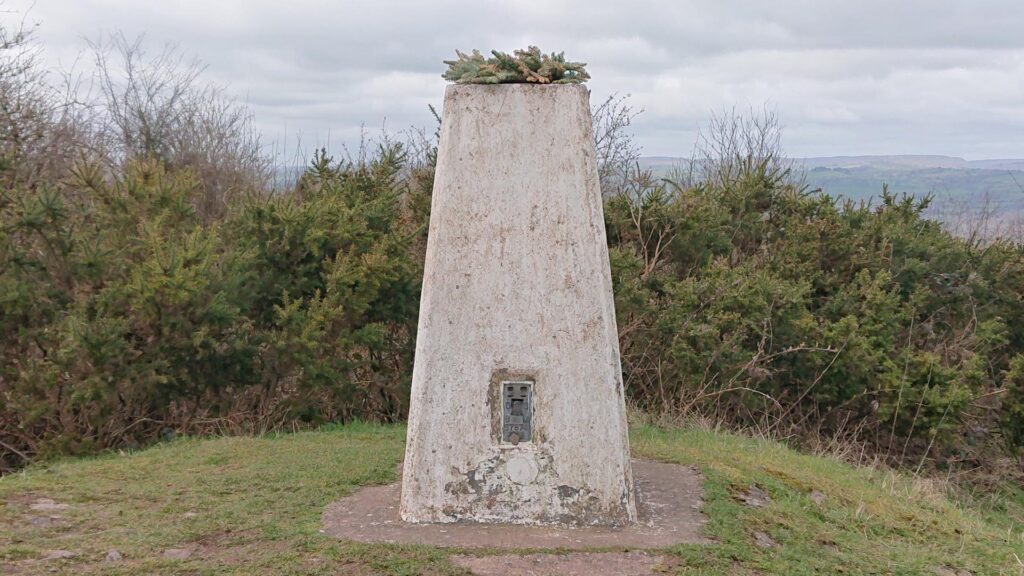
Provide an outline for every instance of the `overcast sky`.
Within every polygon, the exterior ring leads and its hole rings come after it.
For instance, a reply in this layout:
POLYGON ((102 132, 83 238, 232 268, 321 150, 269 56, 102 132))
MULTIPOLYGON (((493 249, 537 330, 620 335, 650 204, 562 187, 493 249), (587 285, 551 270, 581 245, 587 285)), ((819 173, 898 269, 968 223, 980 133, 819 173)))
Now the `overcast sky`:
POLYGON ((250 105, 266 142, 293 145, 298 134, 306 145, 355 141, 362 123, 375 130, 385 121, 391 130, 431 125, 427 104, 440 105, 444 88, 442 60, 452 58, 455 49, 510 50, 532 44, 589 63, 593 103, 611 93, 630 94, 634 105, 645 109, 634 128, 645 155, 688 155, 697 130, 714 110, 771 106, 784 122, 784 148, 793 156, 860 154, 946 154, 970 159, 1024 157, 1024 0, 774 0, 770 1, 684 0, 475 1, 221 0, 6 0, 4 18, 11 21, 32 4, 28 19, 37 24, 49 61, 68 67, 85 48, 85 39, 120 30, 130 38, 143 33, 154 46, 172 40, 207 63, 207 77, 250 105))

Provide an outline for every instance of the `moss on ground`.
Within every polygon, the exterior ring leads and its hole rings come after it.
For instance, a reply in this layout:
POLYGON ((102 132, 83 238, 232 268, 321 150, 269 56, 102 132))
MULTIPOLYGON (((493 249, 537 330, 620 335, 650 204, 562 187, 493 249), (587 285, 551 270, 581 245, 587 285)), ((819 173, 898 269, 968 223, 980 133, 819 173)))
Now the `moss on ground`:
MULTIPOLYGON (((319 533, 322 507, 363 485, 392 482, 404 447, 404 427, 360 424, 320 431, 252 438, 182 439, 130 454, 50 462, 0 479, 0 572, 99 574, 348 574, 427 575, 466 574, 447 560, 451 551, 424 546, 368 545, 333 541, 319 533), (68 508, 32 510, 45 497, 68 508), (43 560, 54 549, 73 552, 74 558, 43 560), (186 559, 164 558, 166 550, 189 550, 186 559), (103 561, 110 550, 117 550, 123 558, 115 563, 103 561)), ((708 531, 717 544, 675 547, 667 551, 666 574, 927 574, 939 569, 968 570, 974 574, 1024 574, 1024 502, 1019 493, 989 502, 984 509, 960 506, 930 482, 797 453, 777 443, 691 429, 667 430, 645 427, 632 430, 633 451, 637 456, 698 466, 705 475, 705 512, 709 517, 708 531), (754 484, 772 498, 765 507, 749 507, 737 498, 754 484), (777 544, 766 549, 756 545, 758 531, 777 544)))

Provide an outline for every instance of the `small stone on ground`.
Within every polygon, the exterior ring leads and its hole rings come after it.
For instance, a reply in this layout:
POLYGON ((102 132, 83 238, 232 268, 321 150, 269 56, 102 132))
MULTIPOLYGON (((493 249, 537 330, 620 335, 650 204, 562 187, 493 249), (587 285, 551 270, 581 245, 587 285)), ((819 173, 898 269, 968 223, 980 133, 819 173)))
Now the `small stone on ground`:
POLYGON ((755 545, 762 548, 771 548, 777 546, 777 544, 767 533, 760 531, 756 531, 754 534, 755 545))
POLYGON ((451 559, 455 565, 470 570, 475 576, 504 576, 513 574, 520 576, 650 576, 661 561, 660 557, 641 552, 615 553, 576 553, 557 555, 553 554, 503 555, 478 557, 468 556, 453 556, 451 559))
POLYGON ((105 557, 105 562, 114 562, 121 561, 123 558, 122 554, 116 549, 113 549, 108 551, 105 557))
POLYGON ((739 499, 744 502, 747 506, 754 507, 764 507, 771 503, 771 498, 766 492, 757 486, 752 484, 747 490, 739 494, 739 499))
POLYGON ((44 555, 42 559, 45 560, 56 560, 76 558, 77 554, 73 552, 65 550, 51 550, 44 555))

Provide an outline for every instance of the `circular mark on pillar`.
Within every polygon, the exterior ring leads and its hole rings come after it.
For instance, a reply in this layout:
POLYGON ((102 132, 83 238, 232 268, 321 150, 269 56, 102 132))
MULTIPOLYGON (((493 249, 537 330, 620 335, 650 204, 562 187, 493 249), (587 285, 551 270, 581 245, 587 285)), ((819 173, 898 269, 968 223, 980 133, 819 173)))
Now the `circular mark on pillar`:
POLYGON ((516 484, 527 484, 534 481, 538 473, 538 469, 537 465, 532 458, 521 456, 515 456, 506 463, 506 469, 509 479, 516 484))

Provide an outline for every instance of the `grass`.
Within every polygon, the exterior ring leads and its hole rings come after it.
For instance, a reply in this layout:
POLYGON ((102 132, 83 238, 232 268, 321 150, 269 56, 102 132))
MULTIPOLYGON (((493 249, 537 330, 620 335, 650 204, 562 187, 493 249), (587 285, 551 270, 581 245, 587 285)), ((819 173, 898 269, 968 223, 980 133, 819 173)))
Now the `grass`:
MULTIPOLYGON (((320 431, 254 438, 181 439, 132 454, 54 461, 0 479, 0 573, 149 574, 350 574, 427 575, 466 574, 447 560, 451 551, 424 546, 367 545, 334 541, 318 533, 323 506, 364 485, 392 482, 404 447, 404 427, 360 424, 320 431), (30 504, 46 497, 70 507, 50 512, 31 510, 30 504), (41 560, 53 549, 74 552, 73 559, 41 560), (189 550, 191 555, 182 561, 163 557, 167 549, 189 550), (48 526, 29 520, 50 515, 61 517, 48 526), (113 548, 124 557, 119 562, 103 562, 113 548)), ((991 500, 981 508, 959 505, 931 483, 798 453, 776 443, 703 430, 638 427, 631 434, 636 456, 699 466, 706 478, 704 511, 709 517, 708 531, 717 544, 681 546, 666 550, 665 573, 688 574, 928 574, 940 569, 967 570, 974 574, 1024 574, 1024 496, 1018 494, 991 500), (771 504, 758 508, 747 507, 735 497, 754 483, 771 496, 771 504), (768 549, 755 546, 755 532, 765 533, 778 544, 768 549), (825 495, 825 501, 810 498, 815 490, 825 495)))
POLYGON ((719 433, 684 430, 662 431, 644 427, 633 431, 632 440, 634 452, 648 458, 697 465, 706 476, 704 512, 709 516, 709 531, 721 544, 707 547, 680 547, 672 551, 681 558, 680 574, 875 574, 914 575, 966 570, 973 574, 1024 574, 1024 500, 1017 495, 989 501, 984 508, 969 509, 951 500, 940 484, 876 469, 857 468, 832 459, 801 454, 778 443, 719 433), (762 508, 748 508, 735 498, 753 483, 771 495, 771 504, 762 508), (764 549, 752 544, 754 532, 767 533, 779 546, 764 549), (824 494, 824 501, 814 502, 813 493, 824 494))

